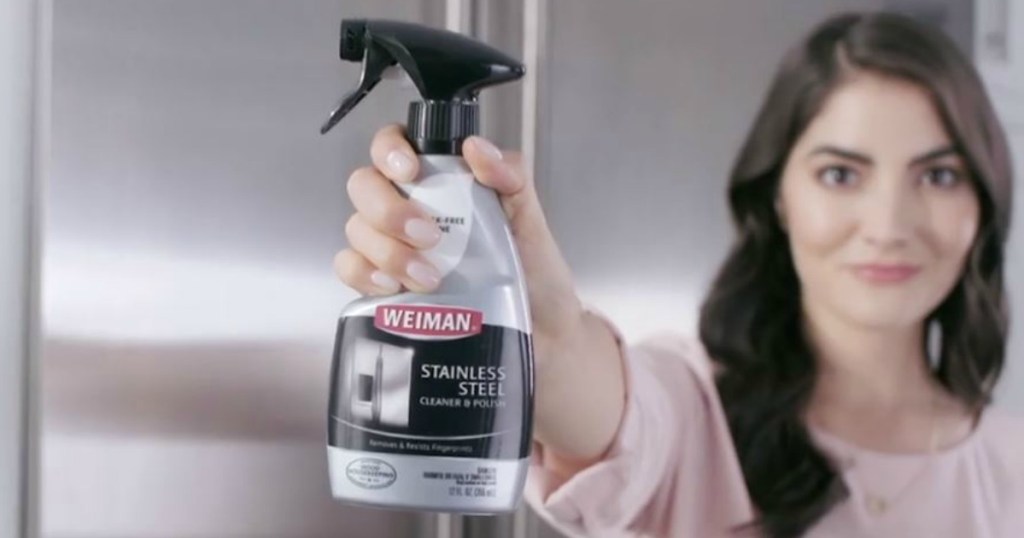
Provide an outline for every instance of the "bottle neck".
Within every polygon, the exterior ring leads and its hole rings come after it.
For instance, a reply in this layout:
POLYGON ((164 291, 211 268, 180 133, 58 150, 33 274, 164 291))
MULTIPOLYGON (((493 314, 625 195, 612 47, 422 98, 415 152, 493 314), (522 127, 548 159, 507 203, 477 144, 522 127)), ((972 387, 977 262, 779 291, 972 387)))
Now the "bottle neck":
POLYGON ((467 138, 479 132, 479 105, 474 101, 441 101, 428 100, 410 102, 407 129, 407 137, 419 154, 438 154, 461 155, 462 142, 467 138))

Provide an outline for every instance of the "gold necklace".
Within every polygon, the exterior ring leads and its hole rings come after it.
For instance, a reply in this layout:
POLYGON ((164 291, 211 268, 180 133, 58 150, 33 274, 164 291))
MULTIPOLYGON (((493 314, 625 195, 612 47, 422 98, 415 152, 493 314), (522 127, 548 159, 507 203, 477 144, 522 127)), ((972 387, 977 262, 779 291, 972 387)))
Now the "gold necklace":
POLYGON ((930 467, 938 448, 937 406, 933 395, 931 406, 930 438, 925 460, 917 470, 897 492, 889 495, 884 495, 869 491, 862 482, 863 498, 867 511, 878 518, 888 512, 891 508, 925 473, 930 467))

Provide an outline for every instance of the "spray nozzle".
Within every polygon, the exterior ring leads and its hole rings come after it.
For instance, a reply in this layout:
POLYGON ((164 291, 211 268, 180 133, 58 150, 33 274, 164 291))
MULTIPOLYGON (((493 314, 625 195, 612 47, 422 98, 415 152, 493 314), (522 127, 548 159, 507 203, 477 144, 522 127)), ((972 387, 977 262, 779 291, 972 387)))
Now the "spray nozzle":
POLYGON ((365 21, 343 21, 340 54, 341 58, 350 61, 362 61, 363 67, 358 86, 344 97, 325 123, 321 128, 321 134, 324 134, 332 128, 349 112, 379 83, 387 68, 395 64, 395 60, 377 44, 373 43, 367 48, 365 38, 365 21))
POLYGON ((410 23, 382 20, 349 19, 341 22, 340 58, 349 61, 361 61, 363 65, 360 81, 356 88, 346 95, 321 129, 321 133, 326 133, 360 102, 379 82, 389 67, 396 65, 404 70, 424 100, 410 104, 409 119, 409 137, 421 152, 458 153, 459 141, 478 132, 477 99, 479 91, 486 87, 520 78, 525 72, 523 65, 496 49, 457 33, 410 23))

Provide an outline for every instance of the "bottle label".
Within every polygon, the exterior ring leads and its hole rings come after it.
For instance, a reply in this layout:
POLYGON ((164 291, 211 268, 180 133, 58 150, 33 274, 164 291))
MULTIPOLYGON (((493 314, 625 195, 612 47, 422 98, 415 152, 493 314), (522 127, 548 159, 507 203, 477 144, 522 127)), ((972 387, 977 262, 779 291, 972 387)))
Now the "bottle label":
POLYGON ((448 338, 459 338, 478 334, 482 331, 483 317, 482 311, 465 308, 443 306, 394 304, 376 306, 374 324, 376 328, 396 335, 430 337, 435 339, 448 338))
POLYGON ((533 378, 530 336, 513 328, 484 324, 479 312, 467 309, 413 305, 380 305, 375 317, 357 316, 341 318, 335 354, 330 407, 329 444, 340 448, 379 453, 494 459, 520 459, 530 455, 533 378), (421 337, 423 333, 443 333, 440 339, 421 337), (460 337, 451 336, 451 332, 465 333, 460 337))
POLYGON ((425 210, 435 221, 442 233, 439 243, 433 247, 423 251, 423 256, 436 267, 443 277, 454 269, 462 259, 466 250, 473 227, 473 204, 472 191, 475 180, 470 173, 439 172, 422 177, 415 182, 398 184, 399 188, 412 200, 425 210))

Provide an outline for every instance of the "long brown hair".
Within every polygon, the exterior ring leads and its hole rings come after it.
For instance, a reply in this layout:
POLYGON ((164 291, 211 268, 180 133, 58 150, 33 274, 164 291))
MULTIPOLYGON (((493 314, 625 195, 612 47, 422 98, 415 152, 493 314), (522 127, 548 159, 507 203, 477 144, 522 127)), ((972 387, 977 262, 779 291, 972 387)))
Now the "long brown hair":
POLYGON ((785 161, 797 140, 833 90, 859 71, 908 80, 929 91, 947 132, 968 167, 981 207, 980 226, 960 280, 925 322, 940 326, 941 344, 933 374, 953 395, 976 410, 988 404, 1003 365, 1007 327, 1003 277, 1004 247, 1010 223, 1011 172, 1007 146, 995 112, 971 63, 943 33, 902 16, 890 13, 843 14, 826 20, 785 56, 732 170, 727 196, 738 235, 700 311, 700 339, 719 368, 717 383, 747 486, 760 517, 752 524, 772 538, 796 537, 803 534, 848 493, 832 462, 814 445, 801 418, 816 381, 815 359, 801 330, 800 287, 785 234, 781 228, 773 205, 785 161))

